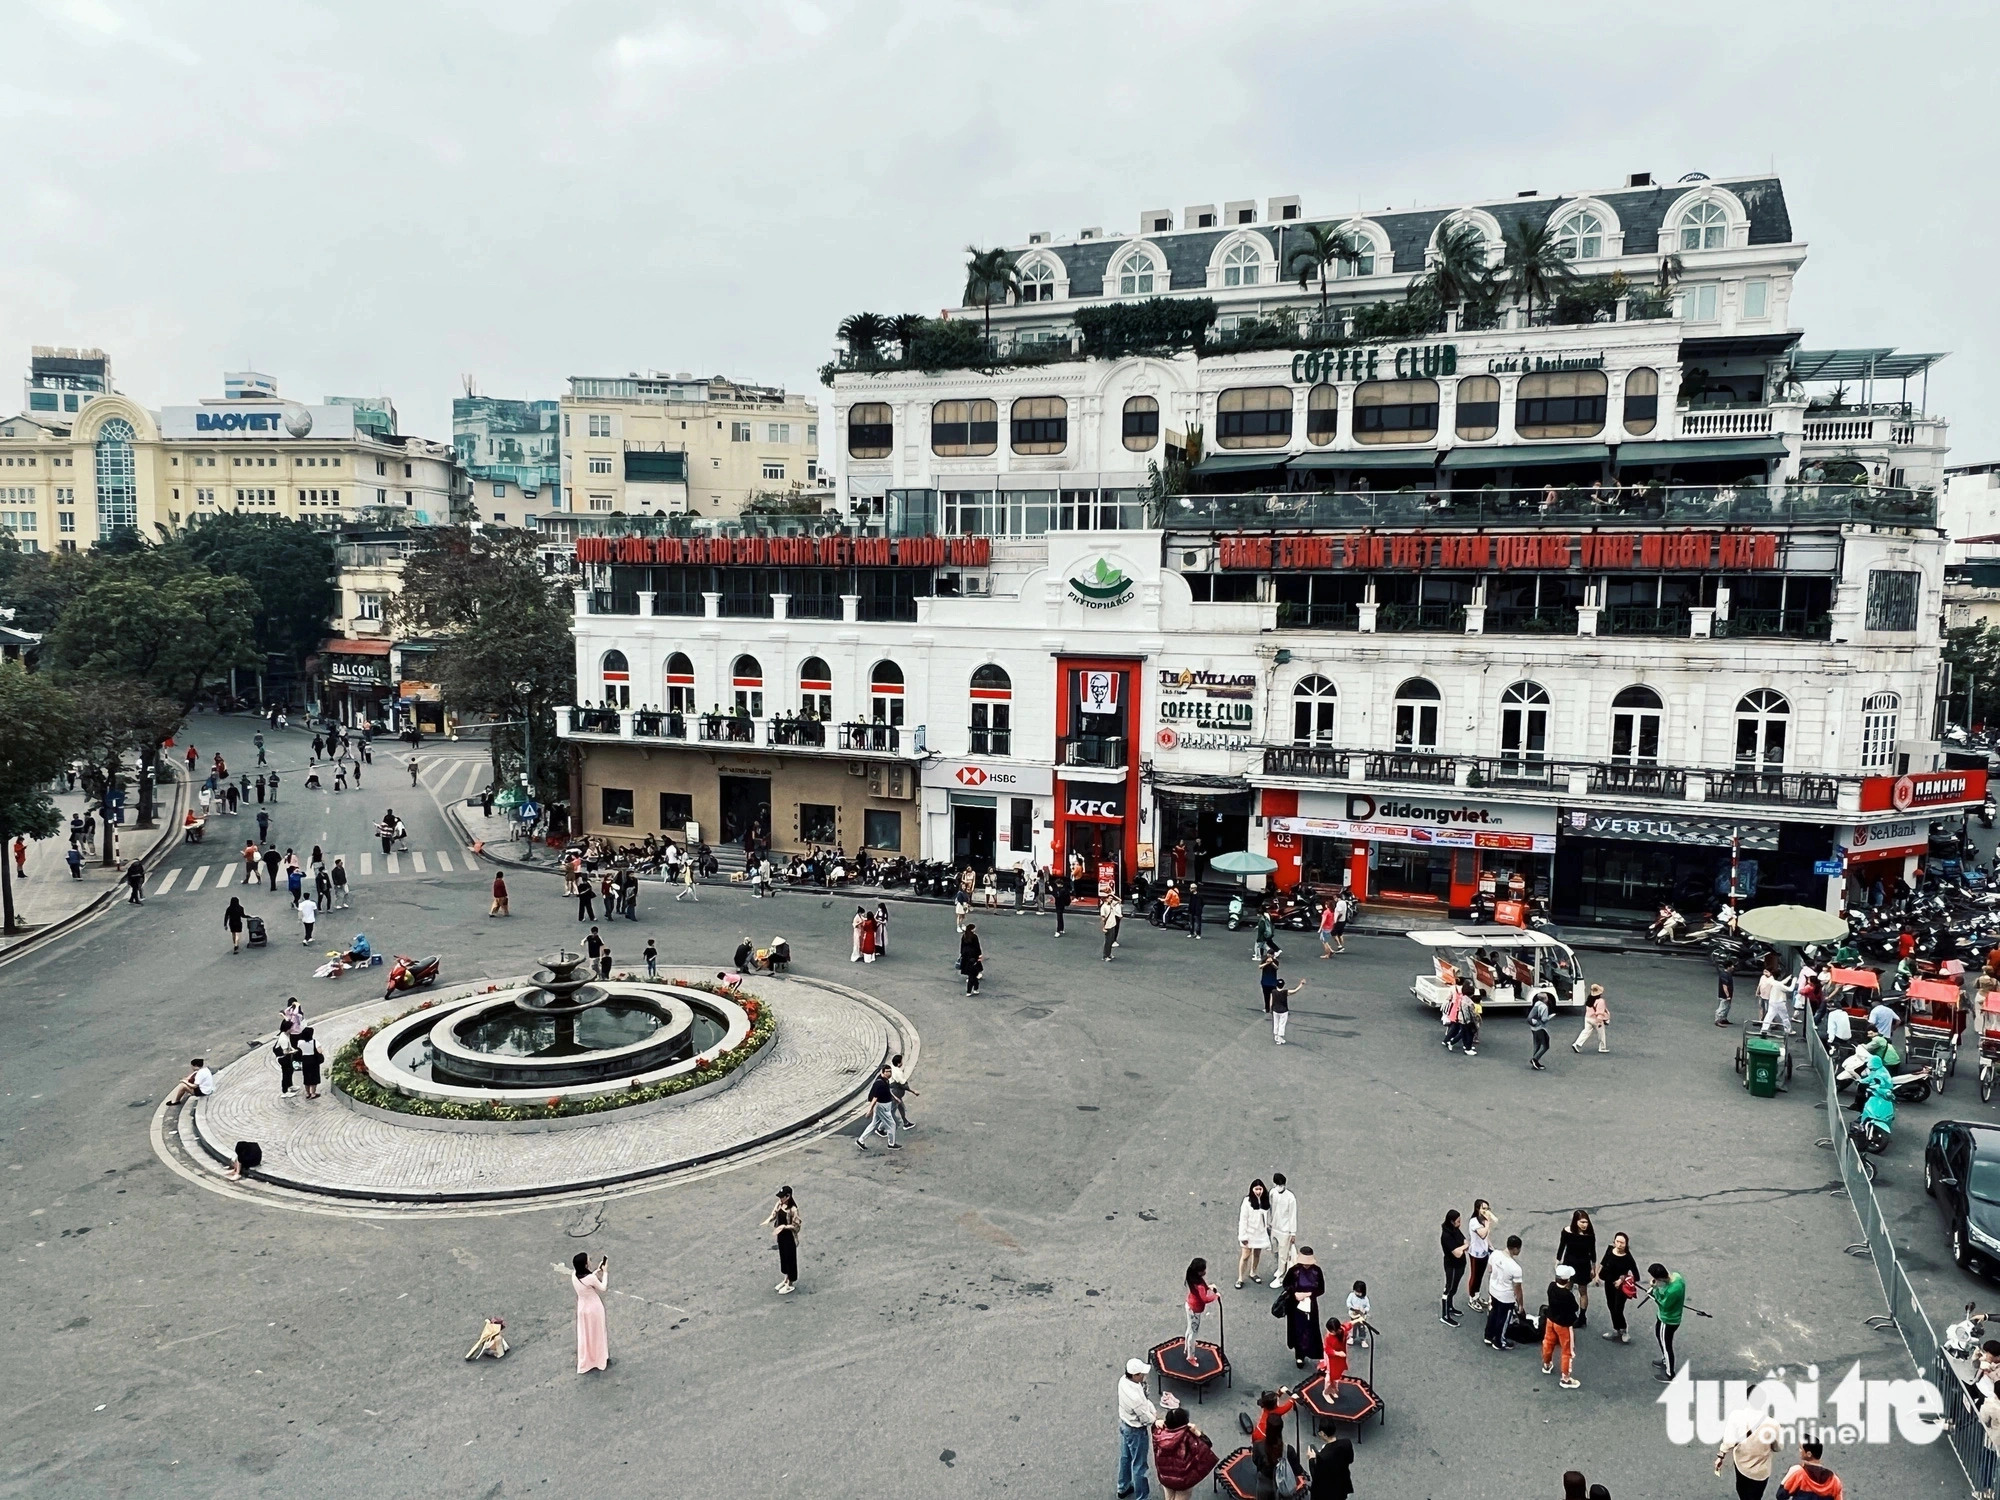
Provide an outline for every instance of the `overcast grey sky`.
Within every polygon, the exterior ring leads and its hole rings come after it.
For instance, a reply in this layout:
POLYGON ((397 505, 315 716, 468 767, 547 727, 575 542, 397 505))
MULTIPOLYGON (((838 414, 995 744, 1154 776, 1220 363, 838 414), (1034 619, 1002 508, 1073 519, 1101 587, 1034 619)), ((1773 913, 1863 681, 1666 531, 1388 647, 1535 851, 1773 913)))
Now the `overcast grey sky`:
POLYGON ((488 394, 557 396, 567 374, 689 369, 816 391, 838 318, 854 310, 933 312, 958 298, 964 245, 1021 240, 1030 229, 1133 228, 1142 207, 1299 193, 1308 215, 1618 185, 1631 170, 1723 176, 1778 168, 1809 257, 1792 308, 1810 343, 1952 350, 1931 384, 1931 405, 1953 419, 1954 463, 2000 458, 1994 303, 1996 5, 1683 3, 1668 8, 1537 4, 917 3, 786 0, 718 5, 421 0, 241 5, 14 0, 0 9, 0 109, 8 233, 0 237, 0 356, 22 370, 31 343, 99 344, 112 354, 121 389, 155 407, 218 393, 223 368, 269 371, 292 396, 389 393, 410 430, 444 438, 462 372, 488 394))

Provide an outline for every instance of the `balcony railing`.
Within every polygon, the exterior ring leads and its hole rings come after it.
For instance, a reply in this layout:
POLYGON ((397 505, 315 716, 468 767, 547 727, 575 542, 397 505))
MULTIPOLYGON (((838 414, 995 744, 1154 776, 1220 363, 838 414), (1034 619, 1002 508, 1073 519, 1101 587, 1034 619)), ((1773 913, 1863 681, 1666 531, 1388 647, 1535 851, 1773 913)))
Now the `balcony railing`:
POLYGON ((1724 436, 1765 436, 1774 431, 1774 410, 1768 407, 1745 408, 1683 411, 1678 414, 1678 432, 1683 438, 1724 436))
POLYGON ((804 716, 773 716, 765 722, 765 742, 772 746, 791 747, 825 748, 828 726, 822 721, 804 716))
POLYGON ((1344 780, 1348 778, 1351 752, 1344 749, 1335 749, 1316 746, 1292 746, 1266 748, 1263 759, 1264 774, 1275 776, 1321 777, 1344 780))
POLYGON ((1449 785, 1456 782, 1457 763, 1454 759, 1433 754, 1400 752, 1371 752, 1366 758, 1366 775, 1373 780, 1449 785))
POLYGON ((1127 739, 1121 736, 1081 735, 1064 737, 1060 742, 1060 760, 1063 765, 1109 769, 1120 769, 1127 765, 1127 739))
POLYGON ((704 742, 755 744, 755 721, 746 716, 706 714, 699 718, 699 739, 704 742))
POLYGON ((1831 639, 1831 618, 1825 615, 1811 615, 1802 610, 1752 609, 1733 607, 1728 620, 1717 619, 1714 623, 1714 634, 1719 637, 1758 638, 1780 638, 1823 641, 1831 639))
POLYGON ((1483 631, 1488 634, 1528 634, 1575 635, 1578 631, 1578 611, 1574 608, 1557 607, 1536 609, 1488 606, 1483 617, 1483 631))
POLYGON ((1384 632, 1463 632, 1465 625, 1465 607, 1461 605, 1424 603, 1416 605, 1384 604, 1378 613, 1377 630, 1384 632))
POLYGON ((856 751, 894 752, 900 750, 900 727, 880 722, 852 721, 838 725, 838 749, 856 751))
POLYGON ((1011 754, 1011 729, 975 729, 969 730, 969 753, 976 756, 1007 756, 1011 754))
POLYGON ((644 710, 635 713, 633 717, 633 733, 635 737, 680 740, 688 738, 687 717, 683 712, 644 710))
POLYGON ((1685 800, 1687 771, 1680 768, 1668 767, 1645 761, 1601 763, 1591 766, 1588 789, 1592 794, 1626 795, 1685 800))
POLYGON ((1296 629, 1358 630, 1360 621, 1358 604, 1337 602, 1324 604, 1280 600, 1277 606, 1277 623, 1279 628, 1296 629))
POLYGON ((614 709, 587 707, 572 707, 569 711, 569 725, 572 733, 620 734, 620 712, 614 709))
MULTIPOLYGON (((1569 527, 1595 525, 1757 526, 1763 528, 1865 522, 1896 526, 1935 525, 1935 499, 1931 492, 1844 484, 1677 486, 1608 483, 1502 489, 1305 490, 1240 494, 1187 494, 1166 499, 1161 522, 1168 530, 1326 530, 1359 527, 1569 527)), ((1410 452, 1411 467, 1429 470, 1436 454, 1427 449, 1410 452)), ((1641 443, 1626 443, 1626 465, 1642 464, 1641 443)))
POLYGON ((1821 807, 1837 806, 1839 782, 1837 778, 1815 775, 1739 769, 1734 771, 1708 771, 1704 773, 1708 800, 1721 802, 1821 807))
POLYGON ((1688 636, 1691 629, 1691 617, 1689 608, 1677 606, 1660 607, 1618 605, 1605 608, 1601 617, 1601 632, 1608 635, 1688 636))

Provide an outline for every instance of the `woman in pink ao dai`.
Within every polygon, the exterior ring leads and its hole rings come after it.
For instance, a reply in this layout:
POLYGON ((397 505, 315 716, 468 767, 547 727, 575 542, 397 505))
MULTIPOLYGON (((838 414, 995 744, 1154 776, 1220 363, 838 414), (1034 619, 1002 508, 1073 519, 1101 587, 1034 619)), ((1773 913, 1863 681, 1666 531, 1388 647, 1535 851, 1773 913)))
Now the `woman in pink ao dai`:
POLYGON ((577 1302, 577 1370, 579 1374, 606 1368, 609 1362, 605 1312, 600 1294, 608 1287, 607 1257, 600 1257, 593 1272, 586 1254, 579 1252, 573 1260, 573 1280, 577 1302))

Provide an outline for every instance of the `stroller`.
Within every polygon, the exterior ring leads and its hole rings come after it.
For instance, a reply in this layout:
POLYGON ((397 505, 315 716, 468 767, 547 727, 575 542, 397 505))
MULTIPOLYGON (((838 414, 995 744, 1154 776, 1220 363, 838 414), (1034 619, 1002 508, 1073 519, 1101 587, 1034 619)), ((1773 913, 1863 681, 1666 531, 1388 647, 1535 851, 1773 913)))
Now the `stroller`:
POLYGON ((258 915, 252 914, 247 916, 247 940, 250 947, 265 946, 269 940, 264 919, 258 915))

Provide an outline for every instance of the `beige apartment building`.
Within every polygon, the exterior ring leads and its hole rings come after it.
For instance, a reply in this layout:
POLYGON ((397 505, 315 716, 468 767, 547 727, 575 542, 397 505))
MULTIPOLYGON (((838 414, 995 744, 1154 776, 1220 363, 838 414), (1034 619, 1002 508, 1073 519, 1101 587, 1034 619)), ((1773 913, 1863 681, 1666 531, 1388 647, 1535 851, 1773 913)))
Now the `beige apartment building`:
POLYGON ((815 400, 780 388, 746 385, 725 378, 655 373, 617 377, 571 376, 569 393, 560 399, 563 511, 577 513, 736 515, 758 495, 798 496, 821 488, 818 458, 818 413, 815 400))
POLYGON ((25 551, 78 550, 130 529, 154 541, 211 513, 275 514, 338 525, 358 520, 397 525, 446 525, 465 507, 464 483, 452 446, 395 433, 393 411, 386 402, 336 399, 312 406, 279 397, 274 380, 247 372, 227 375, 225 395, 196 405, 150 409, 112 389, 109 360, 100 350, 35 349, 22 414, 0 420, 0 524, 25 551))

